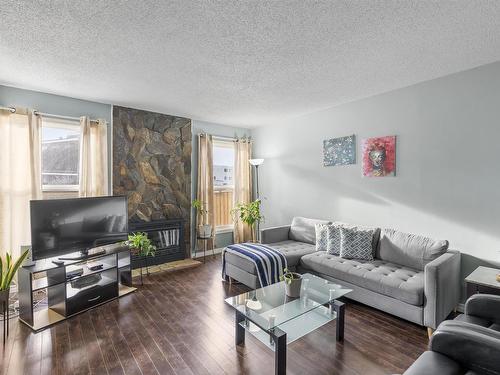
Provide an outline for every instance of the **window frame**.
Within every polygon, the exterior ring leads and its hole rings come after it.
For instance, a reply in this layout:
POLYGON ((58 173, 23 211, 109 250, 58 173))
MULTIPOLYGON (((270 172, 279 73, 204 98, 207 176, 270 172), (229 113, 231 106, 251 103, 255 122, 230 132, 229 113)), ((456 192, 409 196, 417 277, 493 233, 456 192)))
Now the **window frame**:
POLYGON ((40 154, 40 186, 42 193, 59 192, 79 192, 80 177, 81 151, 80 149, 81 145, 81 133, 80 122, 77 120, 72 120, 55 118, 47 117, 49 118, 42 117, 42 122, 40 132, 40 153, 42 152, 43 138, 43 127, 50 128, 60 129, 77 130, 79 134, 79 139, 74 141, 79 142, 78 170, 77 174, 78 180, 78 184, 72 185, 43 185, 43 160, 40 154))

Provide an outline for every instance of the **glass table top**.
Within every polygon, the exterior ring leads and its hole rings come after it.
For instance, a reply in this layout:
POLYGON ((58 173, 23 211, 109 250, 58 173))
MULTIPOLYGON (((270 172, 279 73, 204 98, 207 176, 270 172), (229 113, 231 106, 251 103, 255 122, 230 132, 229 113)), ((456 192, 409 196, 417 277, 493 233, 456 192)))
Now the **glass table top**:
MULTIPOLYGON (((247 318, 263 329, 271 329, 298 318, 315 310, 321 311, 323 314, 324 307, 323 305, 341 297, 352 291, 351 289, 346 289, 339 285, 312 274, 307 273, 302 275, 302 281, 300 298, 291 298, 286 296, 284 281, 228 298, 225 301, 240 312, 247 318)), ((336 318, 332 314, 330 320, 336 318)), ((297 319, 298 323, 305 319, 297 319)))

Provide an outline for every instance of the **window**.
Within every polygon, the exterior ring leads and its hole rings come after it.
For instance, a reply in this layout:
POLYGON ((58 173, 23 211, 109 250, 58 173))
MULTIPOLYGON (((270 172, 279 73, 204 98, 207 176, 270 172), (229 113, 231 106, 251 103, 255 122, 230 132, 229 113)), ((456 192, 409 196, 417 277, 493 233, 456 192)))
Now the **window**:
POLYGON ((233 182, 234 160, 235 154, 233 141, 223 141, 215 140, 213 143, 213 164, 214 186, 214 213, 216 230, 220 231, 232 229, 233 223, 230 212, 233 207, 233 191, 234 189, 233 182))
POLYGON ((47 118, 43 118, 42 124, 41 145, 41 179, 43 191, 77 191, 79 186, 80 137, 80 122, 47 118))

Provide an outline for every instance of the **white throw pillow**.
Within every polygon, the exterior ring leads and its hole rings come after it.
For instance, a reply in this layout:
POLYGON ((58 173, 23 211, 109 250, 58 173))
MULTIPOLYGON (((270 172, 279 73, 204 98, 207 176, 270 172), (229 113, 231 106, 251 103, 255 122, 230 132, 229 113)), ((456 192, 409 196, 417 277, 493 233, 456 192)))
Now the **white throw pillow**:
POLYGON ((328 240, 327 253, 329 254, 336 255, 340 255, 341 243, 341 233, 340 231, 341 225, 334 223, 333 224, 328 226, 328 230, 327 234, 328 236, 328 240))
POLYGON ((325 224, 315 224, 316 244, 316 251, 326 251, 328 246, 328 229, 329 225, 325 224))
POLYGON ((341 237, 341 242, 340 257, 348 259, 373 260, 373 252, 372 243, 374 231, 368 229, 350 228, 340 227, 341 237))

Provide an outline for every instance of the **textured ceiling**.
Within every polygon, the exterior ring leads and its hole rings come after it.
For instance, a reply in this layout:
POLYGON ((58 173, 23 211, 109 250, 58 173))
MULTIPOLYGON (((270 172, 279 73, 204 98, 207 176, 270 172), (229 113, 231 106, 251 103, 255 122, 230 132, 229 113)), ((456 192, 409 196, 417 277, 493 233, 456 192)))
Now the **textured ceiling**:
POLYGON ((281 119, 302 114, 500 60, 500 1, 491 0, 379 1, 375 0, 341 1, 251 1, 208 1, 202 0, 158 1, 94 1, 90 0, 38 1, 0 0, 0 83, 79 98, 134 107, 231 125, 255 126, 272 123, 281 119))

